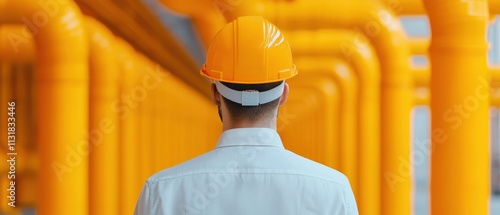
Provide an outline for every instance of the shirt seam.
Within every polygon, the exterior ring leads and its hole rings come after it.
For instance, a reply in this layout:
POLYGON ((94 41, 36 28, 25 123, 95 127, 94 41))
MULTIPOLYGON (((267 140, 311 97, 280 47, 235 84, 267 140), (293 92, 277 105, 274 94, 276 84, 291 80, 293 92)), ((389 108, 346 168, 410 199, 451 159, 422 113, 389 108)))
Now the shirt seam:
POLYGON ((203 171, 191 173, 179 174, 178 175, 160 179, 155 179, 152 181, 148 180, 148 182, 157 184, 159 182, 171 180, 184 177, 202 174, 222 174, 266 174, 277 175, 281 174, 288 175, 294 175, 307 177, 316 179, 339 185, 346 189, 350 188, 349 187, 339 182, 334 181, 319 177, 298 173, 289 172, 271 173, 272 172, 267 173, 263 173, 245 172, 241 172, 229 173, 226 171, 222 170, 219 172, 215 172, 203 171))

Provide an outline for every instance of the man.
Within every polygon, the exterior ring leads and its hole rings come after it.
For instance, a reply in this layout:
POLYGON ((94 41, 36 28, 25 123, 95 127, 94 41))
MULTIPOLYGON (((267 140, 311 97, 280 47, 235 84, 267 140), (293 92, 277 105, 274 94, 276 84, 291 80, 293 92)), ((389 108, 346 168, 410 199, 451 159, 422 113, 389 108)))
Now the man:
POLYGON ((293 64, 289 44, 274 25, 260 17, 240 17, 227 25, 216 35, 208 51, 207 61, 200 73, 214 81, 211 91, 213 103, 218 106, 221 119, 223 123, 223 131, 214 150, 184 163, 162 171, 149 178, 141 193, 134 214, 160 214, 171 215, 192 214, 215 215, 257 215, 332 214, 358 215, 357 206, 347 178, 339 172, 285 150, 276 129, 276 121, 279 105, 283 105, 287 99, 289 86, 283 81, 298 74, 293 64))

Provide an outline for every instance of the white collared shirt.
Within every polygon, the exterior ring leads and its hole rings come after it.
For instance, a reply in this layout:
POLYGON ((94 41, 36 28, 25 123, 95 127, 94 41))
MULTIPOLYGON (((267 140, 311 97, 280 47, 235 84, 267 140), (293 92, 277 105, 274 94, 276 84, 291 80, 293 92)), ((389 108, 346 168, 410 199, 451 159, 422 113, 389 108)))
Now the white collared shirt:
POLYGON ((141 193, 135 209, 135 215, 189 215, 193 214, 208 215, 300 215, 358 215, 356 203, 348 179, 341 173, 335 170, 297 155, 285 149, 278 134, 275 130, 263 128, 242 128, 228 130, 222 133, 215 149, 207 153, 176 166, 159 172, 148 179, 141 193))

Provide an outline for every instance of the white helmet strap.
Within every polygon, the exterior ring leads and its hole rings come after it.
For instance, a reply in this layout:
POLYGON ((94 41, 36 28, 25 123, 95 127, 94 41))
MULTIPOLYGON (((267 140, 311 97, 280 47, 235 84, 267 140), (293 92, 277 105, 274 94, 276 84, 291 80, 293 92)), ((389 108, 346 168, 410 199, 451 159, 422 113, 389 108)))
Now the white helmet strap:
POLYGON ((259 92, 255 90, 250 90, 240 91, 234 90, 226 86, 218 81, 215 81, 215 84, 218 91, 222 96, 232 101, 240 104, 243 106, 256 106, 270 102, 278 98, 282 95, 284 89, 285 81, 284 81, 278 86, 272 89, 263 92, 259 92))

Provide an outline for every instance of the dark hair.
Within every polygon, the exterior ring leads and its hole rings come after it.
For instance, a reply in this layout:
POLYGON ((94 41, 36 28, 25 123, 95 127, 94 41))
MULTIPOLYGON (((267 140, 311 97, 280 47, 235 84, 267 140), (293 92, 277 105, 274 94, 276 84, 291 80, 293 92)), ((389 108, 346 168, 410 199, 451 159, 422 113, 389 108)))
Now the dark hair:
MULTIPOLYGON (((279 102, 279 98, 267 103, 256 106, 243 106, 230 100, 223 97, 224 102, 230 114, 231 119, 234 120, 249 119, 252 123, 264 117, 269 117, 273 110, 278 106, 279 102)), ((283 81, 278 81, 280 82, 276 82, 261 84, 237 84, 222 82, 221 83, 226 86, 234 90, 240 91, 249 90, 256 90, 260 92, 266 91, 274 88, 280 85, 283 81)))

